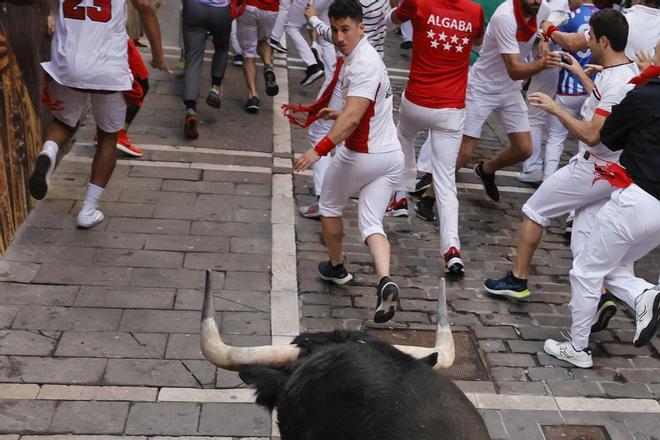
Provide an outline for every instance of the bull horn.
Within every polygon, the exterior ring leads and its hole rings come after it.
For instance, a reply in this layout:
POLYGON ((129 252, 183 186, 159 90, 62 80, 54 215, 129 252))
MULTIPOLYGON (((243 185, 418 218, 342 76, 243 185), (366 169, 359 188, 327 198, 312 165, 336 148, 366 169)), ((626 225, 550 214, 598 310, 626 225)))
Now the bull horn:
POLYGON ((437 307, 437 322, 435 346, 431 348, 414 346, 406 346, 394 345, 397 349, 418 359, 424 358, 435 353, 438 355, 437 362, 433 368, 435 369, 448 368, 454 363, 455 355, 454 343, 449 322, 446 301, 446 282, 444 277, 441 281, 441 288, 438 296, 437 307))
POLYGON ((235 347, 227 345, 222 341, 215 318, 214 298, 212 284, 212 273, 209 268, 206 273, 205 291, 200 332, 201 350, 206 359, 220 368, 230 370, 237 370, 242 365, 248 364, 276 368, 286 366, 297 360, 300 352, 299 348, 291 345, 282 346, 235 347))

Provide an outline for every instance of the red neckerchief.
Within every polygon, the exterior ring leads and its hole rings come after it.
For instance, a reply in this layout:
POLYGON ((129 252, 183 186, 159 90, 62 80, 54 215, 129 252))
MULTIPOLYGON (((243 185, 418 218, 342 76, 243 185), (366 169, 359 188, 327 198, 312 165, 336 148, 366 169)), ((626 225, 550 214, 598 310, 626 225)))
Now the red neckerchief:
POLYGON ((528 42, 538 30, 536 15, 531 16, 531 18, 527 19, 521 4, 521 0, 512 0, 514 8, 514 15, 517 25, 516 40, 523 42, 528 42))
POLYGON ((631 185, 633 181, 626 169, 617 163, 603 159, 590 152, 589 151, 589 156, 605 163, 605 165, 594 164, 594 174, 595 176, 592 182, 592 185, 601 180, 605 180, 614 187, 619 188, 626 188, 631 185))
POLYGON ((230 10, 231 18, 232 20, 237 18, 245 12, 246 5, 246 1, 242 0, 230 0, 231 6, 230 10))
POLYGON ((641 74, 631 79, 628 83, 634 84, 636 88, 640 87, 646 84, 650 80, 656 77, 660 76, 660 66, 651 65, 644 70, 641 74))
POLYGON ((344 57, 338 57, 333 76, 329 84, 323 91, 320 97, 312 104, 308 106, 300 105, 283 104, 281 108, 284 116, 288 118, 291 123, 295 125, 303 128, 307 127, 319 118, 318 112, 324 108, 327 108, 332 97, 334 89, 338 80, 340 70, 344 63, 344 57), (300 121, 295 117, 294 113, 301 113, 301 111, 308 114, 304 122, 300 121))

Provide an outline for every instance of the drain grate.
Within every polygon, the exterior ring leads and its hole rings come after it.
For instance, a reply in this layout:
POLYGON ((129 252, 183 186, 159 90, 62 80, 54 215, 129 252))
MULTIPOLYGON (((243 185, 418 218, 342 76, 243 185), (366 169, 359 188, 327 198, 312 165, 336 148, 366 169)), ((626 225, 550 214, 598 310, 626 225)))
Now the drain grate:
MULTIPOLYGON (((453 336, 456 356, 454 364, 449 368, 441 370, 444 375, 453 380, 469 380, 473 381, 488 380, 488 373, 482 361, 473 338, 469 332, 453 332, 453 336)), ((375 328, 366 329, 367 331, 382 340, 391 344, 404 345, 413 345, 425 347, 433 347, 435 340, 435 331, 427 330, 391 329, 375 328)))
POLYGON ((543 425, 542 430, 546 440, 611 440, 611 439, 604 426, 594 425, 543 425))

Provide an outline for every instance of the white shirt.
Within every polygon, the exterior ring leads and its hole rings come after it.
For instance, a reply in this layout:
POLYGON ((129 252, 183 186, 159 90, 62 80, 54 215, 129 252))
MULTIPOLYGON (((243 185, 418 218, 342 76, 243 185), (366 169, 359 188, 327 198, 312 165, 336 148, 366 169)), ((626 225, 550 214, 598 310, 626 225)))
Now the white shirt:
MULTIPOLYGON (((517 29, 512 0, 508 0, 496 9, 487 27, 483 44, 480 51, 480 57, 472 67, 469 78, 468 87, 486 93, 506 94, 521 90, 523 81, 519 80, 511 80, 502 57, 503 54, 519 54, 520 60, 524 63, 531 52, 538 35, 534 35, 528 42, 519 42, 516 38, 517 29)), ((550 10, 547 4, 543 2, 536 17, 538 25, 549 16, 550 10)))
MULTIPOLYGON (((606 68, 596 76, 594 83, 594 88, 591 94, 584 103, 580 112, 581 118, 586 121, 591 121, 595 113, 607 118, 611 113, 612 107, 618 104, 633 87, 628 83, 631 79, 639 74, 639 70, 634 62, 606 68)), ((589 149, 601 158, 617 162, 622 150, 614 152, 606 147, 601 143, 589 149)), ((579 152, 585 151, 590 148, 585 144, 580 141, 579 146, 579 152)))
POLYGON ((360 97, 369 99, 371 102, 359 125, 345 142, 346 148, 363 153, 384 153, 401 149, 393 116, 393 95, 387 70, 379 54, 369 43, 366 37, 363 37, 346 59, 340 75, 340 82, 344 103, 348 97, 360 97))
POLYGON ((622 11, 629 25, 629 30, 627 43, 625 51, 626 55, 631 59, 636 60, 635 52, 641 50, 652 55, 654 52, 657 41, 660 40, 660 10, 641 5, 636 5, 622 11))
POLYGON ((94 0, 82 0, 78 6, 71 6, 71 2, 60 1, 60 10, 57 18, 56 31, 51 46, 51 61, 42 63, 43 68, 54 80, 63 85, 74 88, 110 91, 123 91, 132 89, 133 78, 129 68, 127 50, 128 35, 126 31, 127 9, 127 0, 112 0, 108 7, 94 6, 94 0))

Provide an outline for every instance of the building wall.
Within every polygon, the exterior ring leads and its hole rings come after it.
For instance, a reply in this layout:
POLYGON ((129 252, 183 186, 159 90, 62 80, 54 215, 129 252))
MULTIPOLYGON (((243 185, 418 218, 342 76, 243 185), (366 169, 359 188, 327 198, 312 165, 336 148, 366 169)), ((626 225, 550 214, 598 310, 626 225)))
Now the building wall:
POLYGON ((0 256, 5 251, 13 239, 17 230, 26 217, 34 202, 29 195, 27 185, 29 175, 41 146, 42 130, 46 115, 40 110, 39 99, 44 75, 38 63, 47 58, 49 43, 47 24, 48 7, 45 0, 36 0, 32 2, 25 0, 17 4, 0 1, 0 256))

